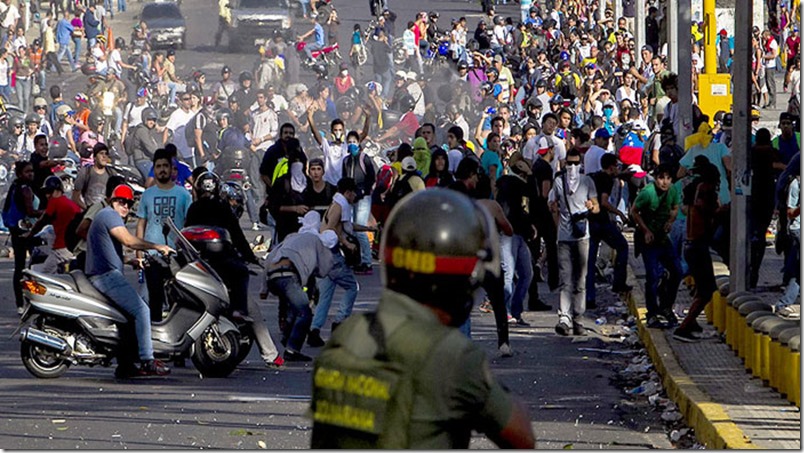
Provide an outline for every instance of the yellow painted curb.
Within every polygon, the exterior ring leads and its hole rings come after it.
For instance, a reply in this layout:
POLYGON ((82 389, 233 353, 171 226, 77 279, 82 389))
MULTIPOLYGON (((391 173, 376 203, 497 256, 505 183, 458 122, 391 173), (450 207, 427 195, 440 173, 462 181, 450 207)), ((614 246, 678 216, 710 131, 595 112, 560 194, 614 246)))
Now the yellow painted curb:
POLYGON ((639 335, 657 371, 662 378, 662 382, 667 394, 679 408, 689 426, 693 428, 699 441, 709 449, 759 449, 748 436, 732 421, 723 406, 712 401, 683 370, 663 331, 646 328, 646 311, 644 307, 644 299, 642 288, 635 279, 629 265, 628 273, 633 288, 627 299, 629 310, 636 318, 639 335))

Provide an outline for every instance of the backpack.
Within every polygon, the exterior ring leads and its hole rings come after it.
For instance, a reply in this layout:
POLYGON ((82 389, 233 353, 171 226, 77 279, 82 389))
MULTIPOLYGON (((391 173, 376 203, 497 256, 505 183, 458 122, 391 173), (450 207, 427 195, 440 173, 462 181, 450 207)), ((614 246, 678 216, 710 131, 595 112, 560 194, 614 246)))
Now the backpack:
POLYGON ((142 127, 147 127, 143 124, 139 124, 132 129, 128 131, 123 145, 125 153, 129 156, 133 156, 134 152, 134 137, 137 131, 142 127))
POLYGON ((3 205, 2 216, 2 221, 6 228, 15 228, 18 224, 25 216, 24 212, 19 208, 18 203, 17 184, 12 184, 8 192, 3 205))
POLYGON ((578 93, 577 87, 575 81, 575 74, 571 72, 570 73, 561 75, 561 80, 558 87, 558 93, 566 100, 571 100, 576 98, 578 93))
POLYGON ((660 135, 658 131, 653 131, 649 136, 644 145, 642 157, 641 168, 645 171, 649 173, 653 171, 656 166, 652 159, 652 155, 655 144, 657 140, 660 140, 660 135))
POLYGON ((77 233, 77 229, 80 224, 83 220, 88 209, 84 209, 73 217, 67 225, 65 232, 65 241, 66 247, 69 251, 73 252, 75 248, 82 239, 77 233))
POLYGON ((386 203, 389 208, 393 208, 397 202, 412 191, 409 181, 412 177, 417 175, 414 173, 408 173, 397 180, 386 197, 386 203))
POLYGON ((410 447, 409 430, 415 396, 415 375, 432 355, 432 350, 443 341, 459 342, 460 332, 444 328, 437 329, 398 317, 389 319, 384 327, 376 312, 351 317, 339 327, 315 362, 313 373, 313 388, 310 414, 313 418, 312 449, 365 449, 404 449, 410 447), (376 343, 376 353, 369 355, 364 341, 357 344, 357 336, 350 333, 365 332, 376 343), (401 357, 413 358, 406 366, 399 361, 401 357))

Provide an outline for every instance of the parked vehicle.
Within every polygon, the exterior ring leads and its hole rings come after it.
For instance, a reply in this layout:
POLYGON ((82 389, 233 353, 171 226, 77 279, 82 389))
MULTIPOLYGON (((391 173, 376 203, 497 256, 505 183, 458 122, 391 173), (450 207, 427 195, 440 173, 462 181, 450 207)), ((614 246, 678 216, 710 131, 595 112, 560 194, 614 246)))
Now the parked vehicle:
POLYGON ((292 23, 289 0, 231 0, 230 5, 232 16, 232 21, 228 36, 230 51, 234 52, 250 50, 264 44, 269 37, 271 31, 280 29, 285 30, 290 29, 292 23))
POLYGON ((150 42, 152 47, 174 47, 184 49, 186 46, 186 23, 178 4, 173 2, 156 2, 144 4, 140 18, 147 24, 151 37, 150 42))

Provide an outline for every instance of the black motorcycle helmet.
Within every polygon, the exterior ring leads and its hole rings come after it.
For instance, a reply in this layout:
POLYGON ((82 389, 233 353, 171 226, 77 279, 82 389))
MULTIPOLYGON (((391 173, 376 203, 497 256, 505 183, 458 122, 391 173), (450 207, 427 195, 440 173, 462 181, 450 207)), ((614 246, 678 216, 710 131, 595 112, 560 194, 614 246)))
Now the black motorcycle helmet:
POLYGON ((212 172, 206 171, 197 177, 194 183, 194 187, 198 198, 202 198, 204 196, 213 197, 219 197, 220 185, 219 177, 212 172))
POLYGON ((16 126, 23 127, 24 125, 24 121, 22 116, 16 115, 12 115, 8 122, 8 129, 13 133, 16 126))
POLYGON ((65 138, 58 135, 55 135, 49 139, 48 148, 48 157, 52 159, 61 158, 66 157, 69 150, 69 146, 67 141, 65 138))
POLYGON ((226 203, 228 203, 235 217, 239 219, 245 211, 245 194, 243 188, 238 184, 234 182, 226 182, 220 186, 220 198, 226 203))
POLYGON ((382 239, 381 252, 384 262, 381 276, 384 286, 391 290, 405 295, 419 302, 440 308, 451 315, 451 325, 460 326, 466 321, 473 306, 474 292, 489 275, 499 279, 501 272, 499 238, 490 215, 467 196, 452 190, 436 188, 407 195, 394 207, 387 221, 382 239), (419 219, 429 219, 428 228, 422 228, 419 219))
POLYGON ((41 120, 38 114, 34 113, 31 113, 25 116, 25 123, 26 125, 31 124, 39 124, 41 120))
POLYGON ((141 114, 141 119, 144 124, 147 120, 154 120, 154 121, 158 120, 158 114, 155 109, 148 107, 143 110, 141 114))
POLYGON ((105 119, 102 113, 98 111, 92 111, 88 118, 88 126, 93 132, 97 129, 100 124, 105 123, 105 119))
POLYGON ((231 123, 232 112, 230 109, 226 108, 221 108, 216 112, 215 116, 215 120, 218 125, 220 125, 221 119, 226 118, 231 123))
POLYGON ((53 175, 46 178, 42 187, 43 192, 47 194, 52 192, 56 190, 63 192, 63 185, 61 179, 57 176, 53 175))
POLYGON ((405 113, 414 109, 416 102, 414 98, 410 94, 406 94, 401 97, 399 103, 401 112, 405 113))
POLYGON ((239 78, 239 82, 242 84, 245 80, 253 81, 253 76, 251 72, 249 71, 244 71, 240 73, 239 78))

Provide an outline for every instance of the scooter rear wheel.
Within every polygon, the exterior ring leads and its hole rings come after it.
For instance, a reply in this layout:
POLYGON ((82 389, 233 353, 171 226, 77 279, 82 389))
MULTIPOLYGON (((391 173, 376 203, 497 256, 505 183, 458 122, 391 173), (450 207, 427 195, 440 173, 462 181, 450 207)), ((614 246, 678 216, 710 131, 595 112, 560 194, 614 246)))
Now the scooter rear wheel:
MULTIPOLYGON (((64 359, 58 357, 56 353, 46 348, 27 341, 21 342, 21 357, 23 364, 28 371, 37 378, 50 379, 61 377, 69 368, 70 362, 64 359)), ((61 336, 61 332, 46 327, 42 330, 52 335, 61 336)))

